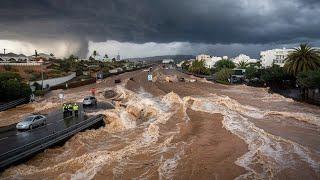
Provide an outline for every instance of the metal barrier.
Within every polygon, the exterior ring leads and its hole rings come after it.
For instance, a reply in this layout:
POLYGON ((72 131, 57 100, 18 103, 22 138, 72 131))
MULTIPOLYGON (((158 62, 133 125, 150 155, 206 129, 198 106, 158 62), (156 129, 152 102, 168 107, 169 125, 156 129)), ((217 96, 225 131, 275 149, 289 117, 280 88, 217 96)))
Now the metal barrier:
POLYGON ((52 134, 48 136, 25 145, 9 151, 0 155, 0 170, 1 170, 16 162, 36 153, 49 147, 70 137, 78 132, 82 131, 86 129, 103 120, 103 115, 97 115, 99 116, 92 117, 80 122, 61 131, 52 134))
POLYGON ((19 105, 23 104, 27 102, 29 102, 29 98, 23 98, 13 101, 10 102, 5 104, 0 105, 0 111, 4 111, 5 110, 10 109, 19 105))

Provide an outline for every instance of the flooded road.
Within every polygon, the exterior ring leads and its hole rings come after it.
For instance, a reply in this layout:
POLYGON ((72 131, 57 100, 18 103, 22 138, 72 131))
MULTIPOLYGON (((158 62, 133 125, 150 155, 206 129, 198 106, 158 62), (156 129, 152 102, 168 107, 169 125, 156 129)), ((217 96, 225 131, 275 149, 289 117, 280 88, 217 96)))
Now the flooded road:
MULTIPOLYGON (((243 86, 226 86, 191 77, 172 70, 154 70, 154 82, 146 82, 146 72, 141 71, 132 73, 123 77, 123 84, 116 86, 108 80, 97 85, 98 93, 97 97, 99 102, 105 102, 110 101, 103 96, 104 91, 112 89, 121 95, 115 109, 109 110, 102 109, 97 112, 105 115, 106 126, 96 130, 89 130, 78 134, 65 143, 62 147, 51 148, 20 165, 10 168, 3 172, 1 178, 8 179, 236 179, 320 179, 320 107, 299 103, 275 94, 268 94, 266 89, 255 88, 243 86), (176 82, 177 77, 183 77, 188 81, 193 78, 198 82, 176 82), (134 80, 127 80, 132 76, 134 80)), ((82 98, 84 89, 79 89, 70 90, 71 99, 77 100, 82 98)))

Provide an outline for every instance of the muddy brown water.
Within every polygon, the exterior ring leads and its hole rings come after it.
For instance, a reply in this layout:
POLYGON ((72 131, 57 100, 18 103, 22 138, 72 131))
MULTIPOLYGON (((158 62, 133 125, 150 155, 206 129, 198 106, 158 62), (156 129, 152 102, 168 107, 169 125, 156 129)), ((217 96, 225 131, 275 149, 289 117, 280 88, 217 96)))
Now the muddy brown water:
MULTIPOLYGON (((147 82, 146 72, 140 71, 120 76, 126 80, 120 85, 116 86, 108 79, 96 86, 100 92, 112 89, 122 94, 122 103, 126 105, 107 110, 102 109, 98 112, 105 115, 106 126, 97 130, 91 130, 80 133, 72 138, 61 147, 49 149, 21 165, 10 168, 3 172, 1 178, 10 179, 178 179, 320 179, 320 129, 320 112, 319 107, 296 102, 275 94, 268 94, 266 89, 255 88, 243 86, 227 86, 211 83, 201 79, 188 76, 172 70, 154 70, 154 76, 157 80, 153 82, 147 82), (197 79, 197 82, 165 82, 166 75, 197 79), (134 81, 128 79, 134 76, 134 81)), ((74 99, 78 99, 92 86, 70 91, 74 99)), ((104 102, 103 93, 98 94, 98 100, 104 102)))

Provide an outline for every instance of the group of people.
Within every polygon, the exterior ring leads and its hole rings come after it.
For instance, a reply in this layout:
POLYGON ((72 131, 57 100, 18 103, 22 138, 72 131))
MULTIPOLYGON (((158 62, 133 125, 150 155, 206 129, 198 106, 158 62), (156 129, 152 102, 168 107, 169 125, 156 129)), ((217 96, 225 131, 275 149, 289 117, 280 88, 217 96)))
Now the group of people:
POLYGON ((77 117, 78 115, 79 107, 80 106, 75 103, 74 104, 68 103, 70 104, 63 104, 63 115, 66 116, 73 116, 73 115, 77 117))

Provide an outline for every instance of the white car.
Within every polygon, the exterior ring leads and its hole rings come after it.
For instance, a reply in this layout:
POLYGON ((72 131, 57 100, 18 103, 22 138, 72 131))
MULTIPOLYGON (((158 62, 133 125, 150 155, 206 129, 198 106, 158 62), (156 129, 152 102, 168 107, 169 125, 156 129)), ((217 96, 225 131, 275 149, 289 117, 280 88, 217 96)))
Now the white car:
POLYGON ((31 115, 33 116, 29 116, 24 119, 16 125, 16 127, 18 130, 22 130, 33 129, 35 127, 42 126, 40 125, 45 125, 47 120, 47 118, 45 116, 41 115, 31 115))
POLYGON ((83 101, 83 106, 97 105, 97 99, 93 96, 87 96, 89 97, 85 97, 83 101))

